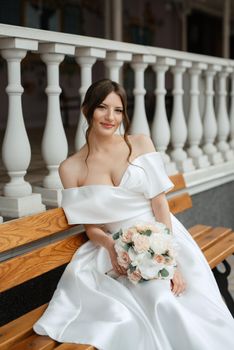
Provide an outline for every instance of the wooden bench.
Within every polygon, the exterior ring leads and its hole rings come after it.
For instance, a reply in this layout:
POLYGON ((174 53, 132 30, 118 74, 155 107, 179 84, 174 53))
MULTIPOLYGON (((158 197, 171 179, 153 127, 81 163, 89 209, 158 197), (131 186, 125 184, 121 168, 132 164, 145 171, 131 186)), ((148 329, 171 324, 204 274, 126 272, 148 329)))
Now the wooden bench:
MULTIPOLYGON (((87 237, 81 226, 74 226, 68 225, 63 211, 60 207, 42 213, 14 220, 9 221, 0 225, 0 254, 8 254, 8 258, 0 263, 0 292, 6 291, 69 262, 73 254, 77 248, 87 241, 87 237), (71 228, 73 232, 68 233, 71 228), (37 244, 36 248, 32 246, 37 244)), ((0 328, 0 350, 28 350, 26 349, 47 350, 53 349, 62 350, 68 349, 85 350, 94 350, 94 347, 88 345, 66 344, 68 343, 61 344, 47 337, 37 335, 33 332, 32 327, 35 322, 40 316, 46 308, 46 303, 37 308, 6 324, 0 328)), ((230 255, 234 253, 234 235, 231 229, 222 227, 213 228, 209 226, 201 225, 196 225, 189 230, 194 239, 196 240, 213 270, 217 265, 223 261, 230 255)), ((191 198, 188 193, 174 192, 185 189, 185 185, 181 174, 170 177, 175 184, 175 188, 171 192, 168 200, 171 212, 175 214, 182 212, 192 206, 191 198)), ((229 308, 233 306, 233 302, 227 288, 227 276, 225 275, 225 282, 221 291, 229 304, 229 308)))

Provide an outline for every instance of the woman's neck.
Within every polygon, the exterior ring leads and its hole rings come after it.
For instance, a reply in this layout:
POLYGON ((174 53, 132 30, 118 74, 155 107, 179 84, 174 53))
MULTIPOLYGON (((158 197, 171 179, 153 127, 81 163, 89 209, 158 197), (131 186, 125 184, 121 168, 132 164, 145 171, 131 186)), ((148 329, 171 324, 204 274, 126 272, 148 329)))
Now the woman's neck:
POLYGON ((90 153, 111 153, 112 146, 116 145, 116 144, 122 140, 122 137, 117 135, 113 134, 109 136, 105 136, 97 135, 93 133, 90 133, 89 138, 90 153))

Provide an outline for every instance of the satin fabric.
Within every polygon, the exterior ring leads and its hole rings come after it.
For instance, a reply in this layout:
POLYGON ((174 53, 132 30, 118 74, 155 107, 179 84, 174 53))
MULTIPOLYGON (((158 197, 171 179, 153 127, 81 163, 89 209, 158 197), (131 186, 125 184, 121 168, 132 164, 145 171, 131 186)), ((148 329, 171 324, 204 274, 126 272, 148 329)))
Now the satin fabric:
MULTIPOLYGON (((77 250, 62 276, 46 311, 34 326, 35 332, 42 335, 47 335, 60 342, 66 342, 91 344, 100 350, 227 350, 234 348, 234 321, 222 299, 211 270, 199 248, 183 225, 171 213, 173 235, 177 248, 177 262, 187 284, 186 292, 180 298, 172 294, 169 280, 154 280, 134 285, 124 276, 114 279, 104 273, 112 268, 109 256, 105 249, 89 241, 77 250)), ((166 173, 160 153, 152 152, 137 157, 128 167, 124 173, 119 186, 99 185, 84 186, 79 188, 71 188, 63 190, 62 205, 69 223, 74 224, 104 224, 104 228, 111 234, 122 228, 141 222, 155 222, 156 219, 152 212, 150 199, 162 192, 168 191, 173 185, 166 173)))

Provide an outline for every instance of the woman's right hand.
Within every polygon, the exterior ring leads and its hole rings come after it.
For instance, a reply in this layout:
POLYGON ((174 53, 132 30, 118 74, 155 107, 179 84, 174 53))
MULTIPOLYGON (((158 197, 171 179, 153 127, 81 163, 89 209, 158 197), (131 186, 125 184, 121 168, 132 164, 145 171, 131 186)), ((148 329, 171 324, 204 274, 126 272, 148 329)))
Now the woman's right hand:
POLYGON ((108 244, 107 248, 111 261, 113 269, 116 273, 122 275, 126 275, 126 269, 119 265, 117 258, 117 254, 115 250, 114 245, 115 243, 113 239, 111 238, 110 242, 108 244))

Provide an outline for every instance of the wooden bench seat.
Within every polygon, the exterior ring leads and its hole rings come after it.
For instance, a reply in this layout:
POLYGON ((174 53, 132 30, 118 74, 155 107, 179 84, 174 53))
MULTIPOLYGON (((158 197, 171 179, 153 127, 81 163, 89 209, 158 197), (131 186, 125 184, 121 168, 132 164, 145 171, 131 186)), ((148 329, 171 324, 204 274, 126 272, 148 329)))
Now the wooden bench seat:
MULTIPOLYGON (((68 225, 63 211, 60 207, 42 213, 10 221, 0 225, 0 253, 6 254, 7 258, 0 263, 0 292, 6 291, 69 262, 76 249, 89 239, 88 238, 80 225, 76 226, 68 225)), ((218 281, 221 282, 221 291, 226 301, 229 308, 233 307, 233 302, 228 291, 227 276, 230 271, 230 267, 225 260, 228 256, 234 253, 234 234, 231 229, 223 227, 213 228, 209 226, 199 224, 190 228, 189 231, 202 250, 208 262, 213 270, 218 281), (226 274, 221 274, 217 271, 216 266, 223 261, 226 268, 226 274)), ((61 344, 47 337, 38 336, 33 332, 32 327, 35 322, 42 314, 46 307, 46 304, 29 312, 1 327, 0 330, 0 350, 25 350, 29 349, 44 350, 54 349, 95 350, 91 345, 66 344, 61 344)), ((181 192, 179 195, 177 191, 186 188, 181 174, 171 177, 176 186, 171 192, 168 200, 171 212, 175 214, 184 211, 192 206, 191 198, 188 193, 181 192)))

